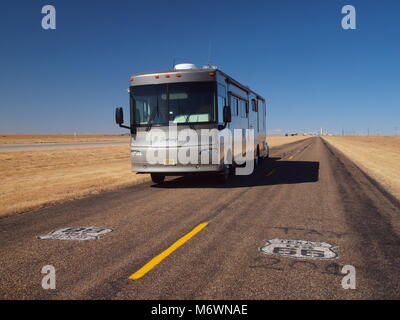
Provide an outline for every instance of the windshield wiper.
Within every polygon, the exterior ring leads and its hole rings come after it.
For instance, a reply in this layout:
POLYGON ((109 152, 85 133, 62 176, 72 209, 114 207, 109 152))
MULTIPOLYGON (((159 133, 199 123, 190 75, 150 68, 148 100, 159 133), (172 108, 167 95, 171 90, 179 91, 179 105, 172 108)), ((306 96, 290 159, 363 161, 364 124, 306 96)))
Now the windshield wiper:
POLYGON ((157 100, 156 111, 157 112, 153 113, 153 117, 150 119, 149 120, 148 124, 146 128, 146 131, 149 131, 151 128, 157 115, 159 114, 159 110, 158 99, 157 100))
POLYGON ((193 129, 194 131, 195 129, 194 124, 190 122, 189 121, 190 117, 192 114, 193 113, 189 113, 186 118, 186 119, 185 123, 189 125, 189 128, 193 129))
POLYGON ((146 131, 149 131, 151 129, 153 122, 151 121, 150 120, 146 127, 146 131))

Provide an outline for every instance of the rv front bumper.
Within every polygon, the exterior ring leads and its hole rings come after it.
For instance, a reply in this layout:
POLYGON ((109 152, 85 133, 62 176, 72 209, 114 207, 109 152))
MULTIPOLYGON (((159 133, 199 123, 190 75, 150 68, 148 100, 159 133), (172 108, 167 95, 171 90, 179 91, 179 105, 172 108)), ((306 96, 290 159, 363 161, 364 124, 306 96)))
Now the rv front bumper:
POLYGON ((161 148, 138 148, 136 147, 131 149, 131 157, 132 171, 139 173, 154 173, 175 174, 177 175, 187 173, 216 172, 223 170, 223 162, 219 159, 219 164, 212 164, 212 154, 213 148, 203 148, 197 147, 190 151, 194 154, 198 154, 196 161, 189 163, 179 163, 179 157, 175 156, 179 153, 179 147, 174 149, 168 148, 165 153, 165 157, 160 157, 158 163, 148 162, 147 153, 150 152, 161 151, 161 148), (201 152, 205 152, 208 154, 207 158, 209 162, 201 163, 201 152), (175 155, 171 156, 171 154, 175 155))

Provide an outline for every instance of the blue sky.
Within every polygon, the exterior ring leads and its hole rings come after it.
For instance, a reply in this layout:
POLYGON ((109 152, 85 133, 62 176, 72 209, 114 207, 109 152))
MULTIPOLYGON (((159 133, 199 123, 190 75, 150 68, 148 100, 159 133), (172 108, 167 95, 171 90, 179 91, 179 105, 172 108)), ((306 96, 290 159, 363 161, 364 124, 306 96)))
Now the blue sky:
POLYGON ((130 0, 98 1, 54 0, 38 1, 6 0, 1 3, 0 30, 1 47, 0 62, 0 133, 125 133, 114 124, 114 108, 118 106, 128 107, 128 79, 130 74, 167 69, 175 62, 191 62, 201 66, 207 62, 210 42, 212 46, 211 62, 227 73, 264 96, 268 102, 268 132, 315 131, 322 126, 332 132, 341 133, 342 128, 349 132, 379 134, 392 134, 397 130, 400 134, 400 2, 385 0, 332 0, 192 1, 136 1, 130 0), (57 11, 57 29, 45 31, 41 27, 41 7, 46 4, 53 4, 57 11), (341 26, 341 8, 348 3, 356 7, 357 13, 357 30, 343 30, 341 26))

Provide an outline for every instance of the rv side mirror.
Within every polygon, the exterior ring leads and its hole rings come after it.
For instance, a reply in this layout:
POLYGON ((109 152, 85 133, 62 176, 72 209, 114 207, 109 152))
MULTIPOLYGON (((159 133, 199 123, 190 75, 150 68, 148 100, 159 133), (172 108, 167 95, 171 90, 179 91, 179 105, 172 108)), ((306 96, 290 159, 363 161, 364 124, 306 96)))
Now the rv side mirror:
POLYGON ((231 110, 230 106, 224 106, 223 111, 223 121, 226 123, 230 123, 231 121, 231 110))
POLYGON ((119 125, 124 123, 123 114, 123 108, 119 107, 121 108, 116 108, 115 113, 115 118, 116 124, 118 124, 119 125))

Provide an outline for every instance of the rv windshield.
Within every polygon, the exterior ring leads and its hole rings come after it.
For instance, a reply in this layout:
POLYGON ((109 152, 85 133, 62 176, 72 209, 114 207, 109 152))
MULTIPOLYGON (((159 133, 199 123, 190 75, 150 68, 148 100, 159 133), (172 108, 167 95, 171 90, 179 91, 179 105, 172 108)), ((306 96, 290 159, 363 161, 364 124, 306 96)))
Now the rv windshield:
POLYGON ((136 125, 161 124, 168 124, 169 122, 178 123, 204 123, 216 121, 216 113, 214 101, 215 86, 214 82, 184 82, 180 83, 176 83, 153 85, 134 86, 130 88, 131 98, 131 107, 136 113, 136 125))

